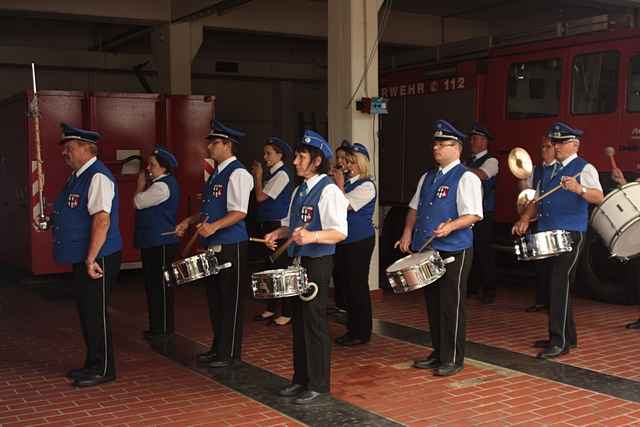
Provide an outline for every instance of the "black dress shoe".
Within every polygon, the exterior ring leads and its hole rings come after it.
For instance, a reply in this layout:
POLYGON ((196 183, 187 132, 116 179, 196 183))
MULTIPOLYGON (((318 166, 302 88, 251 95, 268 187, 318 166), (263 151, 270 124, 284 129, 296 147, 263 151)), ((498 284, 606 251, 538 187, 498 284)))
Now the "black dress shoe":
POLYGON ((321 397, 327 393, 322 393, 310 390, 305 391, 292 401, 294 403, 300 405, 306 405, 312 403, 316 401, 321 397))
POLYGON ((90 371, 75 379, 72 385, 76 387, 87 387, 94 386, 105 383, 110 382, 115 380, 116 378, 114 374, 108 375, 100 375, 96 373, 90 371))
POLYGON ((350 339, 350 337, 348 333, 346 334, 345 334, 336 338, 335 338, 334 342, 337 344, 342 345, 342 343, 350 339))
POLYGON ((424 359, 415 360, 413 364, 414 369, 415 368, 422 369, 434 369, 439 367, 441 363, 439 359, 439 358, 436 357, 432 355, 430 355, 430 356, 424 359))
POLYGON ((70 370, 66 372, 65 377, 69 379, 75 380, 89 373, 89 370, 86 368, 77 368, 73 369, 70 369, 70 370))
MULTIPOLYGON (((533 347, 536 348, 540 348, 544 349, 550 347, 551 345, 550 341, 548 340, 538 340, 534 342, 533 347)), ((571 343, 570 345, 569 343, 569 348, 577 348, 577 344, 573 343, 571 343)))
POLYGON ((298 384, 292 384, 282 389, 278 392, 278 395, 282 397, 294 397, 299 395, 305 391, 306 387, 302 385, 298 384))
POLYGON ((208 363, 212 362, 216 358, 216 354, 215 350, 210 350, 208 351, 197 355, 197 361, 200 363, 208 363))
POLYGON ((639 319, 635 321, 625 325, 625 328, 630 329, 640 329, 640 319, 639 319))
POLYGON ((463 367, 463 365, 462 364, 458 365, 453 363, 444 363, 446 364, 442 364, 434 371, 434 375, 439 376, 450 376, 462 371, 463 367))
POLYGON ((361 345, 365 344, 369 342, 369 339, 364 339, 356 338, 348 336, 342 336, 344 337, 339 337, 335 339, 336 344, 343 346, 354 346, 361 345))
POLYGON ((540 304, 535 304, 531 306, 526 308, 525 311, 526 312, 530 313, 535 312, 539 312, 545 310, 545 306, 540 304))
POLYGON ((542 359, 549 359, 564 355, 569 353, 569 346, 561 347, 556 345, 545 348, 542 352, 538 353, 537 358, 542 359))
POLYGON ((231 360, 214 360, 209 363, 208 367, 216 369, 217 368, 222 368, 231 366, 234 362, 231 360))

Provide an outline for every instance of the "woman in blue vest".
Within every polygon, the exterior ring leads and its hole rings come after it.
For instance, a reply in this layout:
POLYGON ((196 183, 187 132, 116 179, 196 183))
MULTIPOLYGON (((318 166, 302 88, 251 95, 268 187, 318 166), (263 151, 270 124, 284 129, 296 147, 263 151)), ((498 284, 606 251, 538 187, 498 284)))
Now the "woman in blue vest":
POLYGON ((542 349, 536 357, 543 359, 550 359, 569 353, 570 349, 577 346, 577 330, 571 307, 570 294, 570 284, 574 281, 579 258, 582 252, 589 219, 588 204, 601 204, 604 197, 597 170, 585 160, 577 155, 583 132, 564 123, 559 122, 554 124, 548 132, 548 136, 554 146, 556 162, 555 166, 544 171, 535 178, 533 185, 538 189, 537 194, 541 196, 561 184, 561 191, 555 191, 538 204, 530 204, 513 227, 512 233, 523 236, 529 228, 531 220, 537 216, 537 232, 560 230, 569 232, 572 239, 572 251, 539 261, 544 264, 550 291, 548 339, 534 341, 533 346, 542 349))
MULTIPOLYGON (((285 161, 291 158, 293 153, 290 145, 278 137, 270 137, 263 148, 263 157, 268 170, 266 176, 264 176, 262 165, 257 161, 253 163, 252 172, 254 177, 255 191, 257 206, 257 226, 259 235, 264 235, 280 227, 281 220, 287 216, 293 188, 293 180, 290 169, 285 165, 285 161)), ((270 300, 266 309, 263 313, 256 316, 255 320, 270 320, 276 315, 278 302, 281 301, 282 308, 281 315, 273 320, 273 325, 284 326, 290 322, 291 316, 291 310, 290 301, 286 298, 270 300)), ((265 254, 265 262, 269 268, 287 268, 288 260, 283 256, 272 265, 267 254, 265 254)))
POLYGON ((75 128, 62 124, 63 134, 60 142, 64 159, 73 172, 54 204, 53 227, 54 258, 59 264, 72 264, 73 276, 73 287, 87 352, 83 367, 70 370, 66 376, 73 380, 73 386, 84 387, 92 386, 115 380, 116 376, 115 361, 112 344, 110 314, 111 288, 120 270, 122 240, 119 228, 119 198, 116 180, 110 170, 97 158, 99 133, 75 128))
POLYGON ((190 224, 197 224, 198 233, 202 239, 202 244, 215 254, 220 264, 231 262, 231 267, 203 279, 207 293, 209 315, 214 336, 209 350, 198 355, 198 363, 208 363, 209 368, 215 369, 227 367, 240 360, 243 334, 243 313, 245 294, 248 290, 249 277, 247 267, 247 253, 248 235, 245 223, 251 191, 254 187, 253 178, 236 156, 238 145, 244 133, 227 127, 215 119, 207 136, 207 151, 210 158, 214 160, 217 166, 203 187, 202 205, 199 212, 181 221, 176 227, 176 232, 179 236, 184 234, 190 224))
POLYGON ((163 147, 157 146, 152 154, 148 157, 146 169, 139 174, 134 199, 134 204, 136 209, 134 245, 141 250, 149 320, 149 329, 142 333, 146 340, 174 334, 174 289, 166 285, 163 276, 164 267, 172 262, 177 254, 179 239, 175 234, 167 235, 162 234, 174 230, 176 226, 177 211, 179 206, 180 192, 178 184, 172 171, 179 165, 174 155, 163 147), (152 179, 148 183, 147 176, 152 179))
POLYGON ((398 244, 403 252, 420 251, 429 238, 434 237, 431 247, 439 252, 443 259, 452 258, 452 262, 447 265, 444 276, 424 288, 433 352, 425 359, 415 361, 413 367, 421 369, 433 369, 436 376, 450 376, 462 370, 464 361, 466 325, 464 305, 467 291, 467 282, 473 258, 473 233, 471 227, 483 218, 481 180, 459 162, 466 135, 445 120, 438 120, 435 124, 432 146, 433 157, 438 167, 426 172, 420 179, 417 190, 410 203, 402 236, 398 244))
POLYGON ((326 312, 329 286, 336 243, 345 239, 348 233, 347 215, 348 201, 340 190, 327 175, 333 152, 326 140, 315 132, 307 130, 295 151, 294 165, 297 175, 305 180, 293 193, 288 215, 282 222, 282 226, 265 236, 268 247, 275 248, 277 240, 290 236, 294 242, 289 248, 289 256, 299 261, 306 270, 309 281, 317 283, 318 293, 312 301, 305 302, 298 298, 293 298, 293 343, 294 373, 291 384, 278 393, 284 397, 295 397, 294 403, 305 405, 330 392, 331 343, 326 312))
POLYGON ((340 345, 351 346, 367 343, 370 339, 372 327, 372 318, 369 282, 369 267, 375 243, 375 232, 373 224, 373 218, 376 202, 376 188, 369 175, 369 153, 364 145, 356 143, 348 147, 346 159, 346 169, 341 170, 349 176, 346 182, 343 173, 337 171, 334 175, 334 179, 339 188, 344 192, 349 203, 348 214, 348 238, 336 246, 335 263, 333 275, 335 288, 342 288, 346 292, 347 309, 347 331, 345 335, 336 338, 335 342, 340 345))

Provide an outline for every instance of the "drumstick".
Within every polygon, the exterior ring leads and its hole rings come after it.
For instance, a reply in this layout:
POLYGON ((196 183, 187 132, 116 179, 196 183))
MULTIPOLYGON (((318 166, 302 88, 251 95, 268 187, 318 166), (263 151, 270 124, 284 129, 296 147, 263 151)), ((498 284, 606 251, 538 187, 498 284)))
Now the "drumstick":
MULTIPOLYGON (((198 231, 197 227, 194 233, 190 239, 182 252, 182 258, 186 258, 190 253, 193 246, 199 234, 198 233, 199 229, 198 231)), ((206 215, 200 224, 206 223, 208 216, 207 217, 206 215)))
MULTIPOLYGON (((418 253, 421 253, 425 248, 429 246, 436 237, 435 235, 432 235, 422 246, 419 250, 418 253)), ((448 218, 446 222, 445 220, 445 224, 451 222, 452 220, 452 218, 448 218)))
POLYGON ((611 165, 612 169, 618 169, 618 167, 615 158, 615 148, 610 146, 609 146, 605 148, 605 153, 609 158, 611 165))
POLYGON ((252 237, 250 237, 249 240, 251 242, 262 243, 266 243, 266 240, 264 239, 252 237))
MULTIPOLYGON (((533 199, 530 203, 536 203, 542 200, 546 197, 552 194, 562 188, 562 184, 558 184, 558 185, 554 187, 546 193, 533 199)), ((573 176, 573 178, 576 178, 582 173, 580 172, 573 176)))
MULTIPOLYGON (((288 240, 283 243, 283 245, 278 248, 269 258, 272 263, 274 263, 282 254, 293 242, 294 238, 290 237, 288 240)), ((303 224, 302 229, 306 228, 308 224, 303 224)))
POLYGON ((165 236, 174 235, 177 233, 174 231, 167 231, 169 232, 165 232, 161 233, 161 236, 165 236))

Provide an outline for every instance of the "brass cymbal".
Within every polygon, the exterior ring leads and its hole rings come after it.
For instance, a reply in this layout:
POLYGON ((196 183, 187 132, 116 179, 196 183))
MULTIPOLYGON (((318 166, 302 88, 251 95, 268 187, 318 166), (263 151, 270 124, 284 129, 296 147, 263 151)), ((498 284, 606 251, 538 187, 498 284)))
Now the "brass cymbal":
POLYGON ((525 179, 532 175, 533 171, 533 166, 532 161, 530 156, 526 150, 520 147, 514 147, 510 152, 508 156, 508 165, 510 170, 514 176, 518 179, 525 179))
POLYGON ((517 198, 517 202, 516 202, 518 214, 522 213, 529 203, 535 199, 536 195, 536 190, 528 188, 530 189, 525 189, 520 192, 517 198))

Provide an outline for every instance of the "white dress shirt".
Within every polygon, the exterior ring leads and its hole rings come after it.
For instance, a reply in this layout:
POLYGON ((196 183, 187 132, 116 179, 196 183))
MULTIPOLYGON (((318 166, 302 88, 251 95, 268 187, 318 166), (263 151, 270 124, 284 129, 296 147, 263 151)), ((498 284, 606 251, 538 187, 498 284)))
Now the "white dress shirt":
POLYGON ((289 182, 289 177, 287 173, 283 170, 273 175, 279 168, 283 166, 283 162, 281 161, 270 168, 271 177, 266 183, 262 191, 270 198, 275 200, 285 188, 289 182))
MULTIPOLYGON (((468 215, 476 215, 483 219, 482 196, 482 185, 479 177, 472 172, 468 171, 462 174, 458 185, 456 197, 456 203, 459 216, 468 215)), ((422 186, 427 172, 419 179, 418 187, 410 202, 409 207, 415 210, 419 209, 418 208, 422 186)), ((443 168, 439 168, 444 175, 461 162, 458 159, 443 168)))
MULTIPOLYGON (((376 197, 375 185, 370 181, 361 184, 357 187, 351 191, 345 194, 350 206, 351 206, 352 210, 356 212, 367 204, 376 197)), ((352 184, 359 180, 359 175, 356 175, 348 180, 348 183, 352 184)))
POLYGON ((139 210, 159 205, 169 199, 170 195, 170 191, 168 185, 163 182, 159 182, 160 179, 165 177, 168 175, 164 174, 157 177, 152 180, 152 184, 145 190, 139 193, 134 196, 134 206, 139 210))
MULTIPOLYGON (((499 164, 497 158, 492 157, 484 161, 482 165, 477 168, 482 171, 488 176, 487 180, 497 175, 499 171, 499 164)), ((472 162, 482 157, 488 153, 488 149, 478 153, 472 156, 472 162)))
MULTIPOLYGON (((322 191, 318 204, 320 219, 323 230, 332 229, 337 231, 346 236, 348 235, 347 211, 349 204, 347 199, 339 188, 333 183, 326 186, 322 191)), ((309 192, 326 174, 320 174, 305 180, 309 192)), ((281 220, 281 226, 289 227, 292 203, 297 194, 298 187, 296 188, 289 206, 287 217, 281 220)))
MULTIPOLYGON (((103 211, 107 213, 111 212, 112 203, 115 196, 115 184, 105 175, 101 173, 96 173, 92 178, 89 186, 88 193, 87 209, 89 214, 92 216, 103 211)), ((97 157, 94 156, 75 172, 76 177, 78 177, 92 165, 97 161, 97 157)))
MULTIPOLYGON (((231 174, 229 178, 227 198, 227 211, 237 211, 247 214, 250 194, 254 186, 253 176, 244 168, 236 168, 231 174)), ((220 173, 232 162, 237 158, 233 156, 218 165, 218 173, 220 173)))

